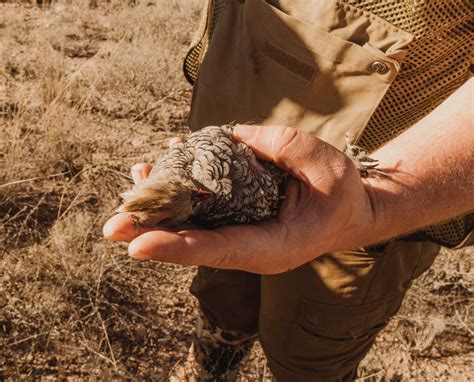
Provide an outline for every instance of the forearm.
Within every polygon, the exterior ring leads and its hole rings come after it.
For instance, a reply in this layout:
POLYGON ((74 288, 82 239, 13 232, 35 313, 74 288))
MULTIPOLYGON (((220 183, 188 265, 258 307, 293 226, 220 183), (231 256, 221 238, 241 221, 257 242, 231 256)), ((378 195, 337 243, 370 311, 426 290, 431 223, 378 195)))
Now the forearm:
POLYGON ((381 239, 397 236, 433 224, 443 221, 474 209, 474 129, 472 108, 474 80, 471 79, 426 117, 411 128, 375 152, 372 157, 380 161, 380 168, 390 171, 390 178, 371 179, 367 181, 369 193, 376 208, 376 226, 373 233, 381 239))

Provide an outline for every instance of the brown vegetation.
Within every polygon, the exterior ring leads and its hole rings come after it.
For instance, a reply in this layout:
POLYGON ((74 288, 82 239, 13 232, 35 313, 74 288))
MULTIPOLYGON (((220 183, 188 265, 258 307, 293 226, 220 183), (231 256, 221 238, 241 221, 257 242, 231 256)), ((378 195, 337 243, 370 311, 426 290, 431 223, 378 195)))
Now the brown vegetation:
MULTIPOLYGON (((171 366, 187 350, 194 319, 193 313, 196 303, 186 292, 194 269, 162 264, 142 263, 128 260, 125 245, 106 242, 101 238, 101 226, 119 204, 118 194, 130 184, 129 167, 137 161, 153 161, 168 136, 185 130, 191 90, 181 75, 182 60, 198 18, 200 0, 153 0, 138 2, 91 2, 75 0, 62 3, 9 2, 0 4, 0 143, 1 153, 0 188, 0 232, 2 243, 0 263, 0 379, 10 380, 52 378, 73 380, 94 379, 163 380, 171 366)), ((469 363, 470 315, 472 292, 472 249, 455 252, 444 251, 432 269, 415 283, 399 315, 393 320, 361 367, 361 380, 467 380, 473 365, 469 363)), ((242 380, 267 380, 269 375, 260 347, 256 347, 253 358, 242 372, 242 380)))

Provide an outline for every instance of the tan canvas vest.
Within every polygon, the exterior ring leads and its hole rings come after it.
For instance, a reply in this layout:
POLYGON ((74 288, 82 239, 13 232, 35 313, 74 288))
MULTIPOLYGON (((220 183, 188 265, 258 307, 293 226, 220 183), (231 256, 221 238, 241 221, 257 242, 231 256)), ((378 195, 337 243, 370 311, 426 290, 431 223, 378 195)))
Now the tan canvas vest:
MULTIPOLYGON (((474 3, 469 0, 448 0, 444 1, 402 0, 385 1, 371 0, 208 0, 195 38, 184 63, 185 77, 194 85, 193 100, 189 122, 191 129, 195 130, 209 124, 227 123, 231 121, 289 125, 314 134, 340 149, 344 148, 344 134, 350 131, 357 139, 357 143, 371 152, 417 122, 440 104, 469 78, 472 52, 471 40, 474 16, 474 3)), ((440 225, 426 228, 417 236, 451 247, 457 247, 474 243, 474 214, 471 213, 440 225)))

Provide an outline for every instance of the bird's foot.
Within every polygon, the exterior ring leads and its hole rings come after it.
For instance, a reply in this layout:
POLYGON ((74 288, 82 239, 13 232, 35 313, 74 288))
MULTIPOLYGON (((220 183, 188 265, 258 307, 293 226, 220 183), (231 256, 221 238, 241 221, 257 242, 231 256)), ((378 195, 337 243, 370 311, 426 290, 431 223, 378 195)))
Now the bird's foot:
POLYGON ((377 168, 379 164, 379 161, 368 156, 366 150, 359 146, 351 143, 353 138, 350 134, 346 133, 345 137, 346 141, 346 146, 345 153, 353 162, 360 174, 361 178, 366 178, 371 176, 386 177, 390 177, 390 175, 384 171, 377 168))
POLYGON ((384 171, 377 168, 379 164, 378 160, 375 160, 369 157, 365 156, 363 157, 359 157, 351 158, 355 164, 357 169, 358 169, 359 173, 362 178, 366 178, 371 176, 386 177, 390 177, 390 175, 384 171))

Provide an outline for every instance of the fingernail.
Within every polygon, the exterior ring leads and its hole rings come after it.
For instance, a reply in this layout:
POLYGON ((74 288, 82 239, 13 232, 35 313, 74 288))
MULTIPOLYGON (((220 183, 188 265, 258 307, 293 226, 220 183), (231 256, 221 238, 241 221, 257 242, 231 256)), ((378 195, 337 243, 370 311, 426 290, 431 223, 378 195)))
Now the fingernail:
POLYGON ((107 223, 106 223, 103 228, 103 234, 104 238, 109 239, 111 239, 116 233, 116 231, 107 223))
POLYGON ((132 165, 131 170, 134 171, 141 171, 144 165, 144 163, 134 163, 136 164, 132 165))
POLYGON ((146 260, 148 257, 142 252, 140 247, 135 243, 137 242, 133 241, 129 244, 128 249, 128 253, 131 258, 138 260, 146 260))
POLYGON ((128 241, 130 240, 129 236, 131 236, 126 232, 120 231, 113 228, 113 224, 109 224, 109 222, 108 222, 104 225, 103 230, 103 235, 105 239, 115 241, 128 241))
POLYGON ((142 169, 141 167, 139 168, 134 166, 131 170, 132 176, 141 176, 142 169))

